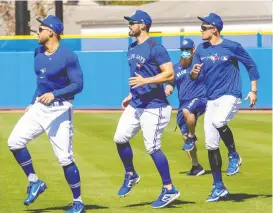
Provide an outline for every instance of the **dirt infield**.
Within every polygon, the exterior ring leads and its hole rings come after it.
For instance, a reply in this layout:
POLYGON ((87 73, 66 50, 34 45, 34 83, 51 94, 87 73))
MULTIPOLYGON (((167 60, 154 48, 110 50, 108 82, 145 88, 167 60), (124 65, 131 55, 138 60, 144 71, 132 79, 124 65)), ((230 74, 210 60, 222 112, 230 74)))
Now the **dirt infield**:
MULTIPOLYGON (((73 111, 76 113, 120 113, 124 110, 118 109, 83 109, 77 109, 73 111)), ((272 114, 272 109, 258 109, 260 110, 255 109, 251 110, 242 109, 238 111, 240 112, 238 113, 247 113, 264 114, 272 114)), ((0 113, 23 113, 24 111, 24 109, 15 109, 17 110, 11 109, 0 109, 0 113)), ((173 110, 173 112, 177 112, 177 110, 173 110)))

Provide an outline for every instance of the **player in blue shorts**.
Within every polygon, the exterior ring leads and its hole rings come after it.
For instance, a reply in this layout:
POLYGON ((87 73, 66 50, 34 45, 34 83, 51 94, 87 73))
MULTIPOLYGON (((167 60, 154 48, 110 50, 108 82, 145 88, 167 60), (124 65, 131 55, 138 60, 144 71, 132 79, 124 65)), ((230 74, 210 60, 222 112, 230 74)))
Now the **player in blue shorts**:
POLYGON ((251 83, 251 90, 248 94, 246 99, 250 99, 250 107, 255 106, 257 99, 257 81, 260 76, 254 61, 239 43, 226 39, 221 38, 220 34, 223 27, 223 22, 220 16, 214 13, 210 13, 206 18, 198 17, 202 22, 201 27, 202 39, 207 41, 200 43, 196 50, 193 61, 193 67, 191 73, 191 78, 195 80, 202 76, 205 76, 205 84, 207 92, 208 103, 204 118, 205 142, 208 153, 209 161, 213 177, 214 185, 211 195, 208 197, 207 202, 216 201, 225 196, 229 193, 222 180, 222 175, 221 170, 222 164, 222 160, 219 148, 220 139, 222 139, 228 149, 229 164, 226 172, 229 176, 237 173, 242 160, 236 149, 232 132, 227 123, 231 121, 238 111, 242 99, 241 82, 239 68, 239 60, 246 67, 251 83))
POLYGON ((39 195, 45 191, 47 187, 45 183, 38 177, 34 169, 29 151, 26 147, 29 142, 44 133, 46 133, 53 147, 56 157, 63 169, 65 177, 72 191, 74 200, 72 208, 67 211, 67 213, 82 213, 86 211, 81 196, 80 179, 80 175, 74 159, 72 147, 73 126, 72 122, 73 104, 74 96, 82 91, 83 87, 83 76, 80 64, 79 64, 77 55, 59 42, 61 33, 63 30, 63 23, 56 17, 51 15, 42 20, 38 20, 41 24, 37 33, 39 42, 42 46, 35 49, 34 60, 34 69, 36 74, 37 88, 31 103, 27 108, 25 113, 18 122, 14 128, 8 140, 8 145, 16 160, 23 170, 29 180, 28 193, 27 197, 24 202, 25 205, 29 205, 37 199, 39 195))
POLYGON ((148 33, 152 23, 151 17, 144 11, 138 10, 130 17, 124 17, 129 23, 129 35, 136 38, 136 41, 129 46, 127 56, 130 69, 130 80, 129 78, 130 91, 129 95, 123 101, 121 106, 125 109, 119 121, 114 137, 119 155, 124 166, 125 172, 125 176, 123 184, 118 192, 118 196, 123 197, 129 194, 133 186, 140 181, 140 176, 137 172, 133 164, 133 153, 129 142, 141 129, 143 133, 143 137, 146 150, 154 162, 161 177, 163 187, 160 196, 152 204, 152 208, 161 208, 166 206, 179 197, 180 193, 172 183, 170 175, 168 160, 161 149, 161 137, 164 129, 169 123, 172 109, 167 100, 164 90, 163 83, 171 81, 174 77, 173 65, 166 49, 161 45, 157 43, 154 39, 150 38, 148 33))
POLYGON ((205 112, 207 100, 206 97, 206 91, 204 85, 204 77, 200 76, 195 82, 191 79, 189 74, 191 70, 191 66, 195 47, 194 42, 188 38, 183 40, 180 48, 181 50, 181 57, 179 63, 175 64, 174 69, 176 79, 166 85, 165 92, 167 96, 172 93, 175 86, 176 86, 178 91, 179 107, 177 115, 177 123, 180 128, 182 134, 185 142, 182 148, 183 150, 187 150, 190 158, 192 162, 192 167, 188 175, 193 176, 197 176, 201 175, 205 173, 205 171, 198 161, 197 154, 197 149, 195 144, 197 140, 195 133, 195 129, 197 122, 198 117, 202 115, 205 112), (194 142, 194 146, 190 145, 194 142))

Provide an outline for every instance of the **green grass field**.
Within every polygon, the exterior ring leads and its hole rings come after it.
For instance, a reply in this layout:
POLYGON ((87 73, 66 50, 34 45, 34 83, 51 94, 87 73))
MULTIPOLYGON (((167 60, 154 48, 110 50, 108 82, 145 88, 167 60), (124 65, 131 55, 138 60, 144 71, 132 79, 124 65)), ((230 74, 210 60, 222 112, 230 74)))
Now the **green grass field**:
MULTIPOLYGON (((142 213, 161 213, 165 212, 186 213, 267 213, 272 212, 272 140, 271 136, 272 122, 271 114, 238 114, 230 124, 236 140, 237 149, 243 159, 243 164, 238 175, 230 177, 226 176, 225 171, 227 167, 227 151, 221 141, 221 150, 223 161, 223 177, 225 184, 231 193, 228 200, 215 203, 206 203, 205 201, 212 188, 212 177, 210 173, 207 155, 204 144, 203 123, 203 116, 199 122, 197 128, 199 160, 208 172, 207 174, 199 177, 189 177, 185 175, 190 166, 187 156, 181 149, 182 139, 179 131, 174 132, 175 124, 175 115, 174 113, 171 122, 163 134, 163 144, 162 148, 168 158, 173 182, 181 193, 181 197, 168 208, 160 209, 153 209, 149 206, 153 200, 157 198, 161 190, 161 181, 153 162, 145 150, 140 132, 131 142, 134 153, 134 160, 135 168, 141 176, 141 180, 128 197, 118 199, 117 192, 123 181, 124 172, 122 164, 117 153, 115 144, 112 140, 120 114, 116 113, 107 114, 93 113, 87 114, 75 113, 74 120, 74 151, 77 164, 80 170, 82 185, 82 195, 88 212, 99 213, 123 213, 127 212, 142 213)), ((28 182, 23 172, 16 162, 7 146, 7 139, 14 126, 21 115, 20 113, 0 114, 0 159, 1 163, 0 176, 0 213, 28 213, 63 212, 68 209, 68 205, 72 200, 72 195, 63 175, 63 171, 54 155, 53 150, 45 134, 28 145, 34 164, 35 169, 39 177, 47 183, 48 187, 47 191, 28 207, 23 206, 23 202, 26 196, 26 189, 28 182)))

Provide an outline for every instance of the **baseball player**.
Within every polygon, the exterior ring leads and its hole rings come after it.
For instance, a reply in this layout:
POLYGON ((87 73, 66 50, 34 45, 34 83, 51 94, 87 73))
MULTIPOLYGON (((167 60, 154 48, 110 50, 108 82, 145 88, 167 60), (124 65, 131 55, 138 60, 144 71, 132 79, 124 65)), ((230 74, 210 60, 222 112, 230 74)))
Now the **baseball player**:
POLYGON ((124 17, 129 23, 129 36, 136 37, 136 41, 129 46, 127 55, 130 69, 130 76, 129 80, 130 90, 130 94, 122 102, 122 107, 125 109, 119 121, 114 137, 119 155, 123 163, 126 172, 124 182, 117 194, 121 197, 127 196, 134 185, 139 182, 140 178, 133 165, 133 153, 129 142, 131 138, 135 136, 140 129, 142 130, 146 151, 150 154, 161 177, 163 184, 162 192, 156 201, 152 203, 152 208, 161 208, 169 204, 180 196, 180 192, 173 186, 170 174, 168 161, 161 149, 161 137, 164 130, 170 120, 172 109, 167 100, 162 83, 168 82, 174 78, 173 66, 169 56, 165 48, 161 45, 157 44, 155 40, 149 37, 149 32, 152 22, 151 17, 144 11, 138 10, 130 17, 126 16, 124 17))
POLYGON ((30 154, 26 146, 29 142, 45 132, 49 138, 54 150, 56 156, 60 164, 63 168, 65 177, 72 191, 74 199, 73 206, 67 213, 83 213, 85 209, 81 196, 80 181, 79 171, 74 161, 72 149, 72 143, 73 129, 72 122, 73 100, 75 95, 83 90, 83 74, 76 54, 59 42, 61 33, 63 30, 63 23, 56 17, 51 15, 42 20, 37 19, 41 24, 37 33, 39 42, 42 46, 35 49, 34 62, 34 68, 37 78, 37 88, 31 104, 27 108, 25 113, 18 122, 14 128, 8 140, 8 145, 16 160, 22 168, 29 180, 28 193, 27 197, 24 202, 24 205, 28 205, 35 201, 41 193, 45 191, 47 187, 44 181, 38 178, 33 166, 30 154))
POLYGON ((205 173, 205 171, 198 161, 197 154, 197 149, 195 144, 197 140, 195 133, 195 128, 197 121, 198 117, 202 115, 205 111, 207 102, 206 95, 206 91, 204 85, 204 76, 200 76, 197 80, 193 81, 190 77, 191 65, 195 48, 194 42, 191 39, 187 38, 183 40, 180 48, 181 50, 180 62, 174 65, 175 79, 166 85, 165 92, 168 97, 172 93, 175 86, 177 86, 179 102, 179 107, 177 115, 177 123, 180 128, 182 134, 184 139, 185 143, 182 148, 183 150, 187 150, 190 158, 192 162, 192 167, 188 175, 191 176, 197 176, 201 175, 205 173))
POLYGON ((193 61, 193 67, 191 73, 191 78, 196 79, 205 74, 205 83, 208 101, 204 120, 205 142, 208 153, 210 165, 214 181, 214 188, 210 196, 208 197, 207 202, 216 201, 225 196, 229 193, 223 183, 221 171, 222 161, 219 149, 219 142, 221 138, 228 149, 229 164, 226 172, 229 176, 237 173, 242 160, 236 150, 233 135, 227 124, 235 115, 239 109, 242 97, 241 86, 241 82, 238 63, 239 61, 244 64, 248 72, 251 83, 251 90, 248 94, 245 100, 250 99, 250 107, 254 106, 257 100, 257 81, 260 77, 255 63, 242 46, 236 42, 221 38, 220 33, 223 27, 223 22, 220 16, 211 12, 206 18, 197 17, 202 21, 201 29, 202 35, 202 39, 207 41, 198 45, 193 61))

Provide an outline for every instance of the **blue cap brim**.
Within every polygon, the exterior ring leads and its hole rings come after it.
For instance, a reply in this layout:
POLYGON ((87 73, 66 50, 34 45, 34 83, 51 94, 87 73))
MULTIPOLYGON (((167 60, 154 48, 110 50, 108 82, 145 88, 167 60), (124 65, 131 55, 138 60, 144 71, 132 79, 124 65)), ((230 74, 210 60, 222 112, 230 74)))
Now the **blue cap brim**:
POLYGON ((197 16, 198 19, 209 24, 212 24, 209 22, 204 18, 197 16))
POLYGON ((131 18, 133 17, 125 16, 124 15, 124 19, 128 20, 126 21, 135 20, 131 18))
POLYGON ((198 19, 202 21, 203 21, 205 20, 201 17, 197 16, 198 19))
POLYGON ((48 27, 52 30, 53 30, 51 27, 46 24, 40 19, 36 18, 37 21, 44 25, 48 27))
POLYGON ((42 24, 45 24, 42 22, 43 21, 37 18, 35 19, 42 24))

